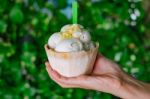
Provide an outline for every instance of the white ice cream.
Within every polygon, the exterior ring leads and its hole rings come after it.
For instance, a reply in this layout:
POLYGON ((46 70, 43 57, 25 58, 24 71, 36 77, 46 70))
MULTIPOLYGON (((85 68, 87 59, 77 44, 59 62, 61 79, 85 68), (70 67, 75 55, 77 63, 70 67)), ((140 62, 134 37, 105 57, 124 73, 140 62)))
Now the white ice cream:
POLYGON ((71 38, 73 39, 68 39, 64 40, 57 45, 55 49, 55 51, 60 52, 70 52, 81 51, 83 48, 83 46, 81 42, 77 39, 71 38))
POLYGON ((95 45, 91 40, 91 36, 89 32, 83 28, 83 26, 76 24, 72 24, 74 25, 66 25, 63 27, 62 27, 60 32, 56 33, 55 33, 49 38, 48 43, 49 47, 53 49, 58 52, 72 52, 84 50, 88 50, 95 47, 95 45))
POLYGON ((87 43, 91 41, 91 37, 89 33, 90 32, 85 31, 84 30, 80 36, 80 40, 85 43, 87 43))
POLYGON ((62 40, 62 37, 60 33, 55 33, 49 38, 48 43, 49 47, 53 48, 54 49, 58 43, 62 40))

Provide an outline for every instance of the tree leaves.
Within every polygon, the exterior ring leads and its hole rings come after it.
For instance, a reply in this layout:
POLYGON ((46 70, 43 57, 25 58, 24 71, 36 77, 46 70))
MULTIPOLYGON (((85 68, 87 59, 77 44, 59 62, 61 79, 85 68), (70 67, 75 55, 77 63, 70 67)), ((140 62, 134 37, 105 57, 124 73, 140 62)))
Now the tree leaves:
POLYGON ((0 33, 2 33, 6 32, 7 26, 6 22, 5 22, 2 20, 0 20, 0 33))
POLYGON ((24 18, 24 16, 22 10, 18 7, 14 6, 11 10, 9 14, 10 20, 14 23, 18 23, 18 24, 23 22, 24 18))

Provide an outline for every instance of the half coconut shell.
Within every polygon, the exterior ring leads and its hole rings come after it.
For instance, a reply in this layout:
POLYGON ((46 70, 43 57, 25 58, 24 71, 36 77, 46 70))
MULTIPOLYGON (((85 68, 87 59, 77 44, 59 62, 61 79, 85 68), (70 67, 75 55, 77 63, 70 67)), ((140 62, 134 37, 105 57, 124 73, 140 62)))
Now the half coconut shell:
POLYGON ((71 52, 57 52, 50 48, 49 48, 47 44, 46 43, 45 48, 47 56, 52 68, 53 69, 63 76, 68 77, 74 77, 85 74, 90 74, 93 68, 94 63, 97 55, 98 51, 99 44, 97 43, 96 42, 96 47, 87 51, 71 52))

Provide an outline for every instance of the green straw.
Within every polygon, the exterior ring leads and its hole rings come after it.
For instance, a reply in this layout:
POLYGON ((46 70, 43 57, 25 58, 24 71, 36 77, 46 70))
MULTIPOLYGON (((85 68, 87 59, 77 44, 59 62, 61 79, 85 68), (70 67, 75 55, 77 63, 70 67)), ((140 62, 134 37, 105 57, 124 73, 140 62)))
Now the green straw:
POLYGON ((78 4, 75 0, 72 4, 72 14, 73 20, 73 24, 77 24, 77 23, 78 19, 77 21, 78 13, 78 4))

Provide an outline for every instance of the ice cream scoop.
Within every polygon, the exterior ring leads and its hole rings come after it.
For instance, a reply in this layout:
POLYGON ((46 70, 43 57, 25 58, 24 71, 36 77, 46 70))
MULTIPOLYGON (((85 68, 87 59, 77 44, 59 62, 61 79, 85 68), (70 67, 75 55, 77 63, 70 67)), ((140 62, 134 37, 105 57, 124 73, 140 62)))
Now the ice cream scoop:
POLYGON ((85 50, 89 50, 95 48, 95 46, 94 42, 90 41, 91 42, 85 43, 84 42, 83 46, 85 50))
POLYGON ((90 32, 84 31, 81 33, 80 40, 85 43, 90 42, 91 38, 90 34, 88 33, 90 32))
POLYGON ((68 39, 64 40, 57 45, 55 49, 55 51, 60 52, 72 52, 81 51, 83 48, 83 46, 81 42, 77 39, 71 38, 73 39, 68 39))
POLYGON ((82 31, 83 28, 84 27, 78 24, 69 25, 71 24, 67 25, 66 25, 61 28, 61 32, 67 32, 72 33, 76 31, 82 31))
POLYGON ((58 33, 55 33, 51 36, 50 37, 48 41, 48 44, 50 48, 55 48, 58 43, 62 40, 62 35, 61 34, 57 32, 58 33))
POLYGON ((70 27, 71 29, 71 27, 70 23, 69 25, 66 25, 61 28, 61 32, 67 32, 65 31, 69 30, 70 27))
POLYGON ((83 34, 82 33, 81 31, 76 31, 74 32, 73 32, 72 36, 75 38, 81 38, 79 37, 83 34))

